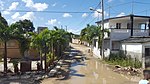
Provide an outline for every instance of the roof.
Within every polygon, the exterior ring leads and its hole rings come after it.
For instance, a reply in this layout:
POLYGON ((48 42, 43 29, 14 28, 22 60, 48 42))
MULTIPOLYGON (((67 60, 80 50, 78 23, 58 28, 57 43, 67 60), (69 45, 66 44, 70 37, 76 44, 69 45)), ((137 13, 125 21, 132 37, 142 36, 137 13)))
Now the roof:
MULTIPOLYGON (((129 14, 131 15, 122 16, 109 18, 105 19, 104 22, 106 22, 110 20, 115 19, 123 18, 132 16, 135 17, 148 18, 150 18, 150 16, 144 16, 129 14)), ((101 23, 103 21, 98 21, 95 23, 101 23)))
POLYGON ((150 36, 146 37, 139 37, 141 36, 137 37, 138 36, 134 37, 133 36, 127 39, 122 40, 121 42, 124 43, 143 43, 150 42, 150 36))

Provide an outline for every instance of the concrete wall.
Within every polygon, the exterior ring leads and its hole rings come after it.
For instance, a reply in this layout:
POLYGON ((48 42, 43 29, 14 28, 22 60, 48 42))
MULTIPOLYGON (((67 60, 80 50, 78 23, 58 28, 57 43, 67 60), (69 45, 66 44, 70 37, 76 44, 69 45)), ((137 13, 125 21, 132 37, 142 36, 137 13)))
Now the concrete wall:
POLYGON ((93 49, 93 55, 97 56, 98 58, 102 58, 100 54, 100 49, 98 47, 98 39, 96 42, 96 45, 93 49))
POLYGON ((78 39, 72 38, 72 43, 79 44, 80 42, 80 40, 78 39))
MULTIPOLYGON (((104 53, 105 57, 108 57, 110 54, 110 40, 108 39, 109 40, 104 40, 104 44, 103 49, 104 47, 104 53)), ((98 39, 96 42, 96 45, 93 49, 93 54, 98 57, 101 58, 103 57, 100 55, 100 48, 98 48, 98 39)))
MULTIPOLYGON (((11 40, 7 42, 7 54, 8 58, 21 58, 22 57, 20 52, 19 45, 18 41, 14 40, 11 40)), ((30 49, 28 52, 28 57, 31 58, 37 58, 38 56, 38 52, 34 49, 30 49)), ((4 44, 2 43, 0 43, 0 55, 3 56, 4 54, 4 44)))
POLYGON ((138 43, 123 43, 121 46, 121 50, 122 50, 127 54, 125 55, 130 55, 132 58, 136 58, 141 61, 142 61, 143 48, 142 44, 138 43))

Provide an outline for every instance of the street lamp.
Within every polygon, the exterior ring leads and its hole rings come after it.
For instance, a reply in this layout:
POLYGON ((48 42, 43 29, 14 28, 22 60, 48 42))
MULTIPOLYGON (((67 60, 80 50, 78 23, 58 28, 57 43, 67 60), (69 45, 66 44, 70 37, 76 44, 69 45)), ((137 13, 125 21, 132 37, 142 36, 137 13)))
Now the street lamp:
POLYGON ((102 12, 95 9, 91 7, 90 8, 91 11, 95 11, 102 14, 102 12))
POLYGON ((102 55, 101 53, 103 59, 104 57, 104 48, 103 50, 104 46, 104 7, 103 0, 101 0, 101 7, 102 11, 97 11, 99 10, 93 9, 91 6, 90 9, 91 11, 95 11, 102 14, 102 22, 101 20, 102 26, 101 24, 102 30, 102 45, 101 49, 102 55))

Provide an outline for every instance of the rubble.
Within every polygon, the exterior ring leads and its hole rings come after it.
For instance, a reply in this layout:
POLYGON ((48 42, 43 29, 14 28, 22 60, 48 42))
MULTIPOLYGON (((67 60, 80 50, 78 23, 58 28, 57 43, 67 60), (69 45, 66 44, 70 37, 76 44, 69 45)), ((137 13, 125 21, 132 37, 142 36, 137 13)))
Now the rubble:
POLYGON ((129 66, 130 67, 123 67, 119 65, 115 65, 113 69, 113 71, 118 73, 127 75, 136 76, 140 76, 142 72, 142 69, 139 68, 139 69, 134 68, 129 66))

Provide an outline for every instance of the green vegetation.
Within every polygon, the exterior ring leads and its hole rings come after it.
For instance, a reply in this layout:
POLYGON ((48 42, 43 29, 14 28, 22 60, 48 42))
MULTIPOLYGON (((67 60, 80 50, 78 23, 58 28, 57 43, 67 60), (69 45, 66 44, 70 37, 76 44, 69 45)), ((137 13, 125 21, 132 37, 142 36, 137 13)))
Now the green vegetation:
MULTIPOLYGON (((48 62, 52 63, 56 58, 61 58, 62 56, 63 51, 66 49, 69 44, 70 38, 69 39, 70 35, 69 37, 70 34, 64 30, 62 29, 56 28, 56 26, 54 30, 50 30, 46 29, 44 30, 40 33, 39 34, 33 33, 31 40, 31 46, 37 50, 38 50, 41 61, 42 64, 42 58, 44 57, 45 61, 45 65, 50 63, 46 63, 48 62), (47 59, 48 57, 48 61, 47 59)), ((41 64, 41 69, 42 67, 42 66, 41 64)))
POLYGON ((113 54, 115 53, 110 54, 109 58, 106 58, 104 59, 107 63, 115 65, 119 65, 125 67, 131 66, 132 67, 137 68, 141 68, 142 67, 142 63, 138 60, 135 58, 134 59, 129 56, 127 56, 124 54, 123 53, 121 50, 119 53, 113 54))
POLYGON ((102 30, 100 26, 91 25, 87 24, 87 28, 86 26, 85 28, 81 30, 80 37, 81 42, 82 41, 86 41, 87 42, 91 45, 94 38, 97 37, 98 37, 99 46, 101 49, 102 45, 102 40, 103 32, 108 33, 109 36, 109 30, 108 29, 102 30))
MULTIPOLYGON (((27 53, 29 49, 34 49, 38 51, 39 53, 40 58, 41 62, 42 63, 42 62, 44 58, 45 62, 45 66, 47 66, 48 63, 52 63, 53 62, 57 59, 59 59, 63 56, 63 52, 67 47, 69 44, 71 37, 71 35, 73 34, 69 33, 63 29, 60 29, 56 27, 54 27, 54 30, 48 30, 48 28, 42 31, 39 34, 33 31, 35 30, 33 23, 29 20, 20 20, 17 22, 10 25, 10 26, 8 25, 6 20, 0 15, 0 42, 4 44, 4 55, 0 57, 1 60, 1 57, 5 58, 4 59, 4 72, 7 73, 7 42, 11 40, 17 40, 19 42, 19 46, 22 57, 24 58, 25 54, 26 51, 27 53)), ((17 60, 14 64, 15 65, 16 65, 17 60)), ((41 64, 41 68, 42 66, 42 64, 41 64)), ((17 67, 15 66, 16 67, 17 70, 17 67)), ((46 71, 46 68, 45 69, 46 71)))

